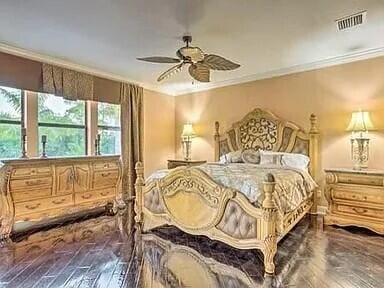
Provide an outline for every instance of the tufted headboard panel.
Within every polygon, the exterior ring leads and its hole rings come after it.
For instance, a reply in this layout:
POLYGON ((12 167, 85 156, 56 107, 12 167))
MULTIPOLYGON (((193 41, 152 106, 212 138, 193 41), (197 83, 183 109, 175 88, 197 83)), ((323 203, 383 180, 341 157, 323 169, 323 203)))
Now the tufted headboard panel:
MULTIPOLYGON (((311 128, 309 132, 306 132, 294 123, 280 118, 268 111, 257 108, 250 112, 242 119, 234 124, 224 133, 220 135, 220 126, 218 122, 215 123, 215 160, 218 161, 221 156, 229 152, 238 150, 249 149, 299 153, 304 154, 310 157, 312 165, 317 165, 318 153, 317 145, 318 145, 317 137, 319 133, 316 124, 317 120, 316 116, 312 114, 310 118, 311 128)), ((315 167, 310 168, 314 176, 315 167)))

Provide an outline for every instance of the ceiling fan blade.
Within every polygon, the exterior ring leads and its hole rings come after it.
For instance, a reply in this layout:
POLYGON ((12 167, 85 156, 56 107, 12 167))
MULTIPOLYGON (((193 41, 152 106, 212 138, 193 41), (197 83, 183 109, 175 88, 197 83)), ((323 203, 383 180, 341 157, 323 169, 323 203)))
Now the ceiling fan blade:
POLYGON ((160 75, 157 80, 159 82, 167 78, 180 72, 181 72, 182 68, 182 67, 184 63, 180 63, 180 64, 174 66, 169 69, 160 75))
POLYGON ((240 67, 240 65, 235 63, 220 56, 212 54, 207 54, 202 62, 204 64, 210 68, 210 69, 217 70, 232 70, 236 69, 240 67))
POLYGON ((156 56, 152 57, 150 57, 138 58, 136 59, 138 60, 155 63, 179 63, 180 61, 180 59, 168 57, 156 56))
POLYGON ((190 65, 188 70, 190 75, 196 80, 200 82, 210 82, 210 72, 209 67, 201 63, 196 63, 190 65))

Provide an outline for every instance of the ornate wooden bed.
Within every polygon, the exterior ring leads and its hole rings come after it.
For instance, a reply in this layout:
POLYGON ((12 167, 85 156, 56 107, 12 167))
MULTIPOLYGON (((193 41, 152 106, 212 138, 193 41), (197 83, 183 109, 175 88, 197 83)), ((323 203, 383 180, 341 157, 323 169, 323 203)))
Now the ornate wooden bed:
MULTIPOLYGON (((144 231, 167 224, 175 226, 187 233, 198 235, 205 235, 211 239, 218 240, 240 249, 260 249, 264 256, 265 272, 274 273, 275 267, 273 259, 277 250, 277 244, 284 236, 312 207, 317 194, 315 190, 312 198, 301 203, 297 209, 286 214, 282 218, 277 216, 277 208, 272 196, 275 188, 275 179, 272 174, 268 174, 263 184, 264 198, 261 207, 255 207, 244 195, 239 192, 216 183, 212 178, 196 167, 175 169, 162 179, 145 183, 142 162, 137 162, 136 167, 137 178, 135 186, 136 191, 135 206, 135 220, 144 231)), ((218 121, 215 125, 215 160, 218 161, 220 156, 231 151, 242 149, 261 149, 265 150, 300 153, 308 155, 311 160, 309 170, 312 177, 317 180, 316 174, 318 162, 318 143, 319 133, 316 125, 317 119, 315 115, 310 115, 310 131, 306 132, 293 123, 279 118, 270 112, 258 108, 249 113, 240 121, 235 123, 224 134, 220 134, 218 121)))

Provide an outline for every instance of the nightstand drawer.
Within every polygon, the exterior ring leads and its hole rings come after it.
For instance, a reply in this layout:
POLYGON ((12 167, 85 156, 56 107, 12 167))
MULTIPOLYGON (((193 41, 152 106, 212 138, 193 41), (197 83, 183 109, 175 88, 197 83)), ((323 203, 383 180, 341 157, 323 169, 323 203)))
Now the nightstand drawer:
POLYGON ((337 183, 352 184, 364 185, 373 186, 383 186, 383 180, 384 180, 382 176, 374 175, 353 174, 349 173, 338 173, 337 176, 337 183))
POLYGON ((355 206, 343 205, 335 203, 334 206, 335 211, 334 212, 352 215, 353 216, 366 217, 375 218, 380 220, 384 220, 384 210, 382 209, 378 209, 368 208, 355 206))
POLYGON ((373 191, 363 191, 365 192, 337 189, 333 189, 331 197, 337 201, 338 200, 345 200, 354 201, 358 202, 362 204, 366 202, 376 204, 380 204, 384 203, 384 191, 377 191, 377 194, 373 191))

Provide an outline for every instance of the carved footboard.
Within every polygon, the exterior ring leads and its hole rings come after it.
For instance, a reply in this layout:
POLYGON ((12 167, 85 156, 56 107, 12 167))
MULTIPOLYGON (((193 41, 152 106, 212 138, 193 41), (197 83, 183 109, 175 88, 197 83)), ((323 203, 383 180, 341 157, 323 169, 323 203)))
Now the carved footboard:
POLYGON ((270 273, 274 272, 273 258, 276 252, 277 245, 276 224, 276 208, 272 198, 275 182, 273 175, 269 174, 264 184, 265 199, 261 208, 254 207, 242 194, 218 184, 211 179, 206 173, 195 167, 182 167, 174 170, 168 175, 161 179, 144 183, 143 174, 143 168, 141 163, 137 163, 136 167, 137 173, 135 210, 136 214, 135 220, 144 231, 167 224, 175 226, 189 234, 204 235, 211 239, 218 240, 240 249, 261 249, 264 254, 266 272, 270 273))

